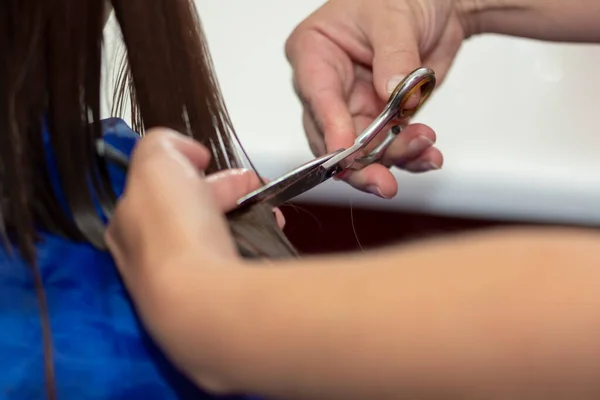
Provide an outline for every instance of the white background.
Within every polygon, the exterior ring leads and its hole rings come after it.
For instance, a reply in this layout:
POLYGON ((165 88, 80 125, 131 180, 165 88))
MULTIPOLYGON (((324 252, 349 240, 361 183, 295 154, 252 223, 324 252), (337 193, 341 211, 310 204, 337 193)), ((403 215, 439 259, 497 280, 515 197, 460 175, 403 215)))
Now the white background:
MULTIPOLYGON (((554 44, 489 35, 467 40, 447 79, 416 119, 433 127, 438 132, 438 146, 445 155, 444 169, 432 173, 413 175, 396 170, 401 193, 393 200, 383 200, 357 192, 341 182, 329 182, 303 196, 305 200, 425 211, 443 214, 536 220, 555 222, 600 224, 600 136, 598 126, 600 119, 600 46, 554 44)), ((245 147, 261 174, 273 178, 312 158, 301 126, 301 109, 291 87, 291 72, 283 52, 285 39, 299 22, 322 4, 323 0, 196 0, 224 95, 236 129, 245 147)))

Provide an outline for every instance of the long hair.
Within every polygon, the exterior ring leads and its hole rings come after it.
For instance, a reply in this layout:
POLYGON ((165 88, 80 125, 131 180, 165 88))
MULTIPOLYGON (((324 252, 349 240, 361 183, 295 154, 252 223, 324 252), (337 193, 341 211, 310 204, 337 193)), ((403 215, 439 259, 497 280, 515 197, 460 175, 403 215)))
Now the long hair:
MULTIPOLYGON (((101 81, 104 17, 107 0, 2 0, 0 4, 0 219, 0 234, 6 246, 15 243, 24 259, 31 265, 40 302, 44 339, 48 396, 54 397, 50 332, 42 280, 37 266, 35 248, 37 226, 76 241, 86 241, 104 250, 103 237, 106 225, 96 211, 99 204, 105 216, 110 218, 116 199, 104 160, 97 157, 94 150, 95 141, 102 136, 100 123, 101 107, 101 81), (47 130, 67 209, 62 206, 51 184, 43 135, 43 129, 47 130)), ((213 157, 207 173, 244 166, 239 145, 219 89, 193 0, 111 0, 127 53, 115 91, 115 110, 121 110, 128 99, 131 105, 133 128, 141 134, 147 129, 157 126, 169 127, 197 139, 212 151, 213 157)), ((244 256, 277 258, 297 256, 296 251, 278 227, 272 211, 267 205, 260 205, 229 217, 231 232, 244 256)))

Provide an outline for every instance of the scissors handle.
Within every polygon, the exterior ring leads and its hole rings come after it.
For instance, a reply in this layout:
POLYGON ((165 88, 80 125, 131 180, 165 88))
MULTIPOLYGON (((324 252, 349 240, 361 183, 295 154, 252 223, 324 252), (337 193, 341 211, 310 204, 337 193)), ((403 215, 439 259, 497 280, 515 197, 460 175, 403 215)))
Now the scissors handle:
POLYGON ((386 136, 381 143, 376 146, 372 151, 365 156, 359 157, 354 160, 352 166, 355 167, 351 169, 361 169, 369 165, 380 161, 383 157, 387 149, 402 131, 402 125, 393 125, 389 130, 386 136))
POLYGON ((418 112, 422 106, 429 98, 436 86, 436 79, 434 71, 428 68, 423 67, 415 70, 404 78, 396 87, 388 99, 388 106, 397 110, 399 119, 407 119, 414 116, 418 112), (413 94, 417 94, 420 90, 419 101, 415 107, 407 108, 403 108, 413 94))
POLYGON ((401 132, 403 128, 429 98, 436 86, 436 79, 434 71, 428 68, 418 68, 403 79, 396 87, 390 96, 383 111, 365 130, 362 134, 358 136, 353 146, 341 153, 336 157, 327 162, 327 166, 337 162, 345 169, 358 170, 381 160, 387 149, 401 132), (366 146, 390 125, 385 138, 371 151, 363 156, 359 156, 366 146), (418 94, 419 103, 414 107, 404 108, 413 94, 418 94))

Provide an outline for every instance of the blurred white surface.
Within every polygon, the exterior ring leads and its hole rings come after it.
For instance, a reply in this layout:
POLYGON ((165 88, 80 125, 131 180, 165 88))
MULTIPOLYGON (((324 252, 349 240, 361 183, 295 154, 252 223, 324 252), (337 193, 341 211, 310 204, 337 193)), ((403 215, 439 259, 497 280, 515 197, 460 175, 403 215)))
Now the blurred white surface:
MULTIPOLYGON (((554 44, 496 36, 484 36, 469 40, 462 49, 446 81, 418 116, 418 120, 431 126, 438 132, 438 146, 445 155, 444 169, 416 176, 396 170, 400 188, 398 196, 392 200, 383 200, 359 192, 340 182, 329 182, 303 196, 303 200, 417 210, 450 215, 491 217, 600 225, 600 133, 598 126, 600 115, 600 46, 554 44)), ((263 175, 273 178, 312 158, 302 129, 300 105, 292 89, 291 72, 284 55, 284 41, 297 24, 322 4, 323 0, 196 0, 222 89, 237 132, 254 163, 263 175)))

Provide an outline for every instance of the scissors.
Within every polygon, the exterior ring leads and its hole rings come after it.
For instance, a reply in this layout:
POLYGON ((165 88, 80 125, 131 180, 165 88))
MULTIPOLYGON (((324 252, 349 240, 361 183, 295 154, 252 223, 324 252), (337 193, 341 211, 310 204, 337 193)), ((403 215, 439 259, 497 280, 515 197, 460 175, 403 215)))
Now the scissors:
POLYGON ((436 78, 433 70, 423 67, 415 70, 404 78, 396 87, 390 96, 382 112, 356 139, 353 145, 346 149, 342 149, 315 159, 304 164, 243 197, 237 201, 237 210, 261 203, 266 203, 273 207, 278 207, 296 197, 326 181, 344 170, 359 170, 380 160, 387 149, 401 132, 408 119, 414 115, 430 96, 436 86, 436 78), (392 125, 383 140, 370 152, 366 155, 360 156, 369 143, 377 137, 390 123, 392 125), (420 100, 416 107, 406 110, 404 106, 412 94, 420 90, 420 100))

